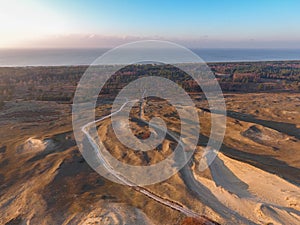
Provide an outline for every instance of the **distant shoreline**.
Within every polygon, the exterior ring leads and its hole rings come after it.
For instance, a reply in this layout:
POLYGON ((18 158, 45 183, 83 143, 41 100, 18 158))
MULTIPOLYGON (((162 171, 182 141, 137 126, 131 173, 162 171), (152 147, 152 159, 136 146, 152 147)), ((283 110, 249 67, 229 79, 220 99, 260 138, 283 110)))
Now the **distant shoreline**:
MULTIPOLYGON (((98 58, 108 51, 109 49, 105 48, 99 49, 0 49, 0 67, 33 67, 56 66, 86 66, 90 65, 98 58)), ((244 49, 236 48, 238 49, 216 48, 195 48, 190 50, 200 57, 205 63, 229 63, 266 62, 289 61, 300 61, 300 49, 244 49)), ((189 60, 182 59, 183 62, 188 62, 189 60)))
MULTIPOLYGON (((218 61, 204 62, 208 65, 213 64, 238 64, 257 63, 300 63, 300 59, 295 59, 297 60, 266 60, 238 61, 218 61)), ((61 65, 0 65, 0 68, 40 68, 38 67, 45 68, 51 68, 55 67, 58 68, 63 67, 61 68, 70 67, 83 67, 96 66, 98 65, 86 64, 74 64, 66 65, 68 64, 63 64, 61 65)), ((183 63, 177 63, 180 64, 193 64, 196 62, 185 63, 187 62, 183 63)), ((110 64, 108 65, 112 65, 114 64, 110 64)))

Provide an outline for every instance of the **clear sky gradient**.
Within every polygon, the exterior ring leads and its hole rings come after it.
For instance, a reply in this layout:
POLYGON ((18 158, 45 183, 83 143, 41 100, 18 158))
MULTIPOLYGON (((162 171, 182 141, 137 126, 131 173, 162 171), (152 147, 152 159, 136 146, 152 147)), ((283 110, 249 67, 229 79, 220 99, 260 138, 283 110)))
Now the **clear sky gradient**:
POLYGON ((122 1, 82 0, 77 1, 55 0, 0 0, 0 48, 74 48, 97 47, 110 47, 130 41, 145 39, 161 39, 174 41, 189 47, 214 48, 300 48, 300 0, 253 0, 249 1, 233 0, 224 1, 220 0, 202 1, 159 1, 153 0, 149 1, 143 0, 122 1))

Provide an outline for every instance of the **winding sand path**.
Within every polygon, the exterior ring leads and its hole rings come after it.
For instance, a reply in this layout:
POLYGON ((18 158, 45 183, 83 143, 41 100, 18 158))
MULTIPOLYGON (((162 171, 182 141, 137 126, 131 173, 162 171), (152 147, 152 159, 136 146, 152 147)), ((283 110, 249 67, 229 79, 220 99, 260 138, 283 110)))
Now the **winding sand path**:
MULTIPOLYGON (((118 113, 123 110, 126 105, 131 102, 136 102, 140 100, 138 99, 128 101, 127 99, 124 104, 116 111, 108 115, 102 117, 85 125, 81 129, 84 134, 85 134, 89 141, 92 145, 104 167, 109 172, 116 178, 124 184, 130 186, 135 190, 160 203, 166 206, 183 213, 184 214, 189 217, 195 217, 205 224, 210 225, 218 224, 209 220, 205 217, 184 206, 177 204, 170 200, 161 197, 153 193, 145 188, 138 186, 125 178, 120 174, 114 171, 113 167, 108 163, 102 153, 99 149, 98 145, 95 141, 90 135, 88 129, 94 124, 110 117, 118 113)), ((184 148, 183 143, 177 139, 174 135, 167 131, 168 134, 173 138, 178 141, 179 144, 184 148)), ((143 120, 145 123, 149 123, 147 121, 143 120)), ((155 125, 157 129, 161 129, 155 125)), ((141 106, 144 105, 142 102, 141 106)), ((143 114, 141 112, 141 117, 143 114)))

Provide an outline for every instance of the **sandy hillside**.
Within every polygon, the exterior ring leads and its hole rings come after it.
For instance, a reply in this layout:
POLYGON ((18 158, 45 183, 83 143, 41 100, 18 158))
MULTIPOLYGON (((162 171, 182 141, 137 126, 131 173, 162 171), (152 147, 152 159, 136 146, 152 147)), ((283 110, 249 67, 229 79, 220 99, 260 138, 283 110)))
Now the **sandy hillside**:
MULTIPOLYGON (((189 163, 178 173, 163 182, 145 187, 160 198, 164 198, 221 224, 299 224, 300 216, 300 187, 299 127, 300 123, 299 94, 266 94, 226 94, 227 113, 226 134, 219 153, 208 169, 201 171, 201 163, 205 163, 206 157, 211 157, 209 152, 204 151, 210 132, 210 125, 209 121, 211 114, 207 107, 207 102, 198 99, 197 104, 201 127, 198 144, 194 155, 189 163)), ((72 129, 70 105, 31 101, 17 103, 9 102, 1 112, 0 119, 1 128, 0 133, 0 223, 5 225, 20 224, 32 225, 41 224, 177 224, 196 222, 184 214, 158 202, 129 187, 111 182, 93 171, 83 158, 76 144, 72 129)), ((169 156, 178 143, 168 136, 156 149, 143 153, 127 149, 118 142, 113 134, 112 122, 108 119, 101 122, 98 127, 99 135, 116 158, 121 161, 133 165, 152 165, 169 156)), ((157 101, 149 101, 145 117, 160 115, 174 134, 180 134, 178 116, 172 107, 157 101)), ((138 106, 131 111, 134 118, 130 124, 135 136, 143 139, 149 137, 149 129, 138 118, 138 106)), ((97 118, 109 113, 110 105, 105 105, 97 109, 97 118)), ((188 142, 188 130, 183 141, 188 142)))

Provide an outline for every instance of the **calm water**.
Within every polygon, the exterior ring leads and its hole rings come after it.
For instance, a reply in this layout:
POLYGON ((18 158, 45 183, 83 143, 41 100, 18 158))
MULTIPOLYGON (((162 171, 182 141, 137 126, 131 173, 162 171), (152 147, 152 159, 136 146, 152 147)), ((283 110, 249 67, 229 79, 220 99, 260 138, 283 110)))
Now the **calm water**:
MULTIPOLYGON (((47 66, 56 65, 87 65, 93 62, 97 58, 107 51, 107 49, 28 49, 16 50, 0 49, 0 66, 38 66, 49 65, 47 66)), ((246 61, 265 61, 288 60, 300 60, 300 49, 228 49, 192 49, 194 52, 207 62, 223 62, 246 61)))

